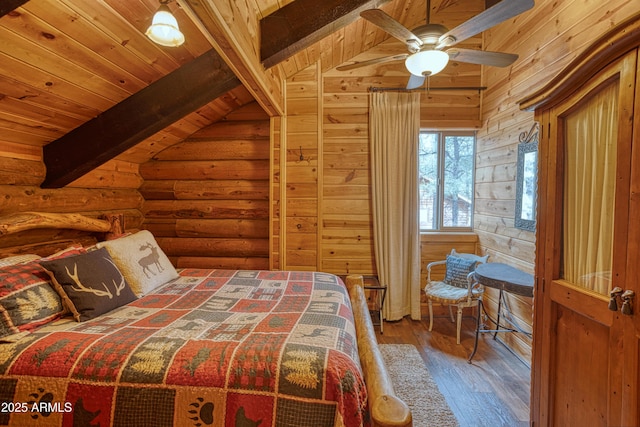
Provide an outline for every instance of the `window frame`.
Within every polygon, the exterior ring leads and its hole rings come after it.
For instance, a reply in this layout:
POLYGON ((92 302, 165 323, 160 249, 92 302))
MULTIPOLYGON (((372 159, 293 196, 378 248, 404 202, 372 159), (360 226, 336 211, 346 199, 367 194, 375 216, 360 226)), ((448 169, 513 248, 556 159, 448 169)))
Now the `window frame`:
MULTIPOLYGON (((446 130, 420 129, 419 138, 421 134, 437 134, 438 163, 437 167, 438 171, 436 192, 437 196, 437 212, 433 213, 437 220, 435 229, 427 229, 420 227, 420 234, 437 233, 445 233, 466 232, 473 231, 475 204, 475 183, 476 173, 475 168, 476 160, 477 138, 477 132, 466 130, 446 130), (470 198, 471 209, 469 215, 469 226, 462 227, 444 226, 444 199, 445 167, 445 142, 446 138, 451 136, 471 136, 473 137, 471 197, 470 198)), ((419 193, 419 205, 422 199, 419 193)), ((420 165, 420 159, 418 154, 418 165, 420 165)), ((420 218, 420 211, 418 215, 420 218)))

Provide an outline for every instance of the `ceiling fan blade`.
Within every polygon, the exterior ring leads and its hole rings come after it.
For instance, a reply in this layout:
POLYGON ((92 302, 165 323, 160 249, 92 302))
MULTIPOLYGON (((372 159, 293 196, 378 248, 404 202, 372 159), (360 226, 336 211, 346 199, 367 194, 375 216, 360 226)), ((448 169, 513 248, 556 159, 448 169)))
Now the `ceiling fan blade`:
POLYGON ((518 59, 518 55, 516 54, 487 51, 480 51, 478 50, 453 48, 445 50, 451 60, 469 63, 501 67, 506 67, 510 65, 518 59))
POLYGON ((343 65, 336 67, 336 70, 341 71, 345 71, 362 67, 370 65, 389 62, 406 59, 408 56, 408 54, 400 54, 384 57, 376 58, 369 60, 343 65))
POLYGON ((418 76, 411 74, 409 80, 407 84, 406 89, 410 90, 412 89, 416 89, 420 87, 424 84, 425 80, 425 76, 418 76))
POLYGON ((397 21, 380 9, 369 9, 361 12, 360 15, 365 19, 391 35, 406 44, 416 44, 419 48, 422 44, 420 38, 415 35, 409 30, 397 21))
POLYGON ((441 36, 437 46, 438 49, 454 45, 478 34, 492 27, 524 12, 530 9, 534 6, 534 0, 502 0, 502 1, 454 28, 441 36))

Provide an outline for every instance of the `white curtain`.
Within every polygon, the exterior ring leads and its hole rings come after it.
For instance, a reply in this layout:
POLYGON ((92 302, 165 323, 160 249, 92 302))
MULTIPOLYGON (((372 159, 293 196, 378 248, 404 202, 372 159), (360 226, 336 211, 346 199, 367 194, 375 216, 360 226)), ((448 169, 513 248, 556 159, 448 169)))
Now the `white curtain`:
POLYGON ((418 144, 420 121, 420 93, 375 92, 370 95, 369 121, 370 137, 374 234, 374 242, 377 271, 380 283, 387 286, 387 292, 384 309, 384 317, 388 320, 397 320, 407 315, 416 320, 421 319, 420 306, 420 258, 418 188, 418 144))
POLYGON ((587 103, 566 118, 566 158, 565 163, 563 241, 563 278, 573 283, 604 295, 608 294, 610 288, 613 248, 613 220, 615 197, 617 146, 617 85, 611 85, 595 96, 587 103))

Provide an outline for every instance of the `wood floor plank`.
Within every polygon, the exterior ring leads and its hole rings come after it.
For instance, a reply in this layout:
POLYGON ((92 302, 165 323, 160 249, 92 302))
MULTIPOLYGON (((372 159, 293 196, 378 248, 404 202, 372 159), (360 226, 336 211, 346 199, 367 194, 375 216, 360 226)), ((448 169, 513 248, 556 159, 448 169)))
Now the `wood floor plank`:
POLYGON ((417 347, 428 369, 450 406, 462 427, 506 426, 525 427, 529 424, 530 368, 490 334, 481 334, 477 352, 471 365, 466 361, 473 348, 474 340, 473 330, 475 326, 473 318, 464 318, 460 345, 456 345, 456 336, 455 325, 446 317, 434 318, 433 332, 428 332, 428 319, 413 321, 407 318, 394 322, 385 322, 383 336, 378 332, 378 343, 395 344, 412 344, 417 347))

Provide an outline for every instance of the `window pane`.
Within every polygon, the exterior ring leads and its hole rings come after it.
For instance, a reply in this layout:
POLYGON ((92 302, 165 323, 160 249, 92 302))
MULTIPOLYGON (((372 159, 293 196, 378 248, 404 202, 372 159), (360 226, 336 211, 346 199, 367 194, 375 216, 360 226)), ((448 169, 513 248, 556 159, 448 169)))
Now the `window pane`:
POLYGON ((419 180, 420 202, 420 229, 425 230, 437 230, 438 206, 437 200, 438 196, 438 134, 421 132, 419 144, 419 180))
POLYGON ((474 136, 446 136, 444 143, 444 180, 443 187, 444 191, 443 210, 443 227, 470 227, 473 207, 473 176, 474 142, 474 136))

